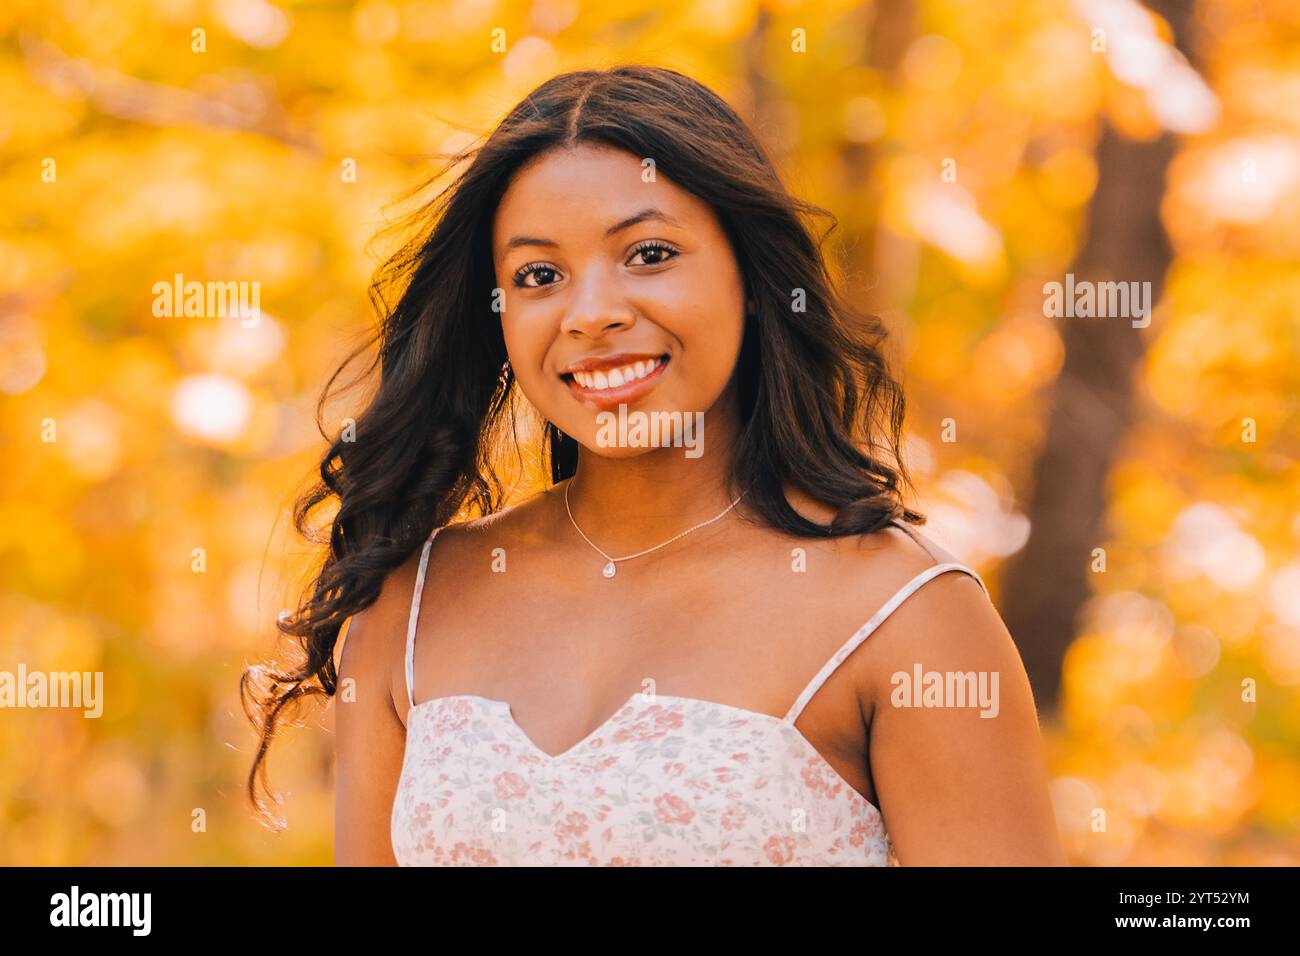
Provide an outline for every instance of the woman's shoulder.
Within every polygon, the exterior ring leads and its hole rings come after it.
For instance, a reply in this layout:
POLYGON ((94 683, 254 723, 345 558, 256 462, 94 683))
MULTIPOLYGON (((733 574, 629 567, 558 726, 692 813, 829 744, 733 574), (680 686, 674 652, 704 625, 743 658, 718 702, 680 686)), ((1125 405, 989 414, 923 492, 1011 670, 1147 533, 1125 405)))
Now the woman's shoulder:
POLYGON ((453 521, 436 532, 435 547, 444 558, 449 553, 481 549, 485 546, 502 547, 544 543, 555 532, 554 505, 555 486, 539 491, 492 514, 481 517, 453 521))
POLYGON ((899 542, 899 548, 909 548, 908 578, 899 588, 908 588, 915 581, 919 582, 898 607, 902 629, 912 629, 920 646, 930 642, 949 644, 958 639, 964 627, 970 636, 982 632, 984 640, 999 641, 1005 632, 1000 619, 975 568, 947 551, 928 536, 912 528, 896 529, 910 538, 910 542, 899 542), (920 576, 940 565, 957 565, 927 578, 920 576))
MULTIPOLYGON (((807 583, 817 589, 817 602, 833 608, 845 620, 866 620, 936 564, 963 563, 912 524, 900 519, 888 521, 871 531, 818 539, 797 539, 782 535, 781 547, 801 548, 800 568, 807 568, 807 583)), ((888 617, 907 618, 920 615, 932 620, 940 610, 950 613, 981 612, 982 588, 969 574, 951 570, 920 581, 888 617)), ((797 490, 787 489, 787 497, 795 511, 816 523, 827 524, 836 516, 835 506, 813 500, 797 490)))
POLYGON ((435 577, 458 565, 458 557, 462 558, 486 544, 494 546, 525 540, 535 533, 529 529, 536 526, 536 517, 539 495, 482 519, 455 521, 431 533, 428 539, 429 557, 426 562, 424 545, 415 547, 403 561, 384 575, 377 598, 349 619, 349 632, 362 630, 400 635, 404 639, 415 597, 415 589, 421 582, 421 564, 424 564, 423 583, 426 594, 435 577))
MULTIPOLYGON (((894 527, 865 537, 882 539, 876 554, 884 559, 874 566, 879 586, 872 585, 871 607, 878 609, 901 595, 870 640, 864 656, 863 673, 879 676, 908 670, 919 661, 930 671, 1003 671, 1022 668, 1015 644, 982 582, 960 568, 978 571, 914 527, 894 527), (960 566, 925 577, 926 571, 947 563, 960 566)), ((867 690, 876 695, 886 692, 886 685, 876 684, 867 690)), ((868 578, 873 572, 864 566, 861 573, 868 578)))
MULTIPOLYGON (((561 529, 556 520, 552 489, 545 489, 487 516, 454 520, 435 533, 426 572, 424 594, 429 595, 456 595, 462 600, 468 599, 485 587, 495 593, 499 587, 500 571, 522 567, 535 569, 546 565, 546 558, 552 551, 561 529)), ((559 510, 562 518, 564 506, 560 503, 559 510)))
MULTIPOLYGON (((839 583, 847 586, 847 595, 861 594, 864 588, 872 592, 901 587, 914 576, 939 561, 954 560, 925 536, 911 527, 900 527, 901 522, 892 521, 872 531, 817 540, 804 543, 824 550, 844 577, 839 583)), ((835 507, 818 501, 795 489, 787 489, 786 494, 791 506, 801 515, 820 524, 829 524, 836 515, 835 507)))
POLYGON ((970 615, 980 615, 991 608, 981 582, 960 568, 975 569, 945 549, 929 536, 908 523, 900 521, 863 538, 876 540, 873 550, 859 549, 857 554, 871 554, 870 568, 863 558, 863 573, 875 572, 889 598, 905 592, 904 600, 898 605, 898 615, 907 618, 920 616, 932 621, 941 616, 950 619, 970 615), (960 566, 927 577, 922 577, 932 568, 950 564, 960 566))
POLYGON ((853 608, 879 609, 910 586, 915 587, 902 603, 927 606, 936 601, 946 603, 966 601, 965 588, 950 588, 950 580, 937 587, 935 583, 945 578, 971 578, 962 573, 945 573, 913 585, 927 570, 937 565, 956 560, 928 537, 912 528, 892 523, 871 532, 832 539, 830 546, 839 567, 836 589, 853 608))
POLYGON ((339 664, 340 678, 348 676, 365 685, 382 684, 390 694, 395 708, 404 691, 404 670, 405 640, 422 550, 422 546, 383 577, 377 597, 364 608, 352 614, 347 620, 339 664))

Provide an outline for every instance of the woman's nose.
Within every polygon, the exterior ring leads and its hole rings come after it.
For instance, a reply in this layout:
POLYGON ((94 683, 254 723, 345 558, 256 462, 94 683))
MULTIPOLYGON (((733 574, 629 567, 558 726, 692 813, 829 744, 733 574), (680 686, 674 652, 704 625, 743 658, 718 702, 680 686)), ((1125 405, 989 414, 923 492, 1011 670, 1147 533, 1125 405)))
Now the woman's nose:
POLYGON ((562 321, 561 332, 594 336, 632 326, 635 319, 615 280, 600 269, 592 269, 575 282, 575 292, 562 321))

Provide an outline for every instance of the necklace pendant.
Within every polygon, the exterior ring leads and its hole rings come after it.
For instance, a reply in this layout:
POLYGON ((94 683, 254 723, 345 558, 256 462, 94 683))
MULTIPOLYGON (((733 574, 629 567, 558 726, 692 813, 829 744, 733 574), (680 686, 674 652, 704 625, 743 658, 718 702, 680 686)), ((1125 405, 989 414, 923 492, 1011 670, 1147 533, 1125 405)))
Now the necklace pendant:
POLYGON ((611 578, 615 576, 616 572, 616 566, 613 561, 609 561, 604 567, 602 573, 605 578, 611 578))

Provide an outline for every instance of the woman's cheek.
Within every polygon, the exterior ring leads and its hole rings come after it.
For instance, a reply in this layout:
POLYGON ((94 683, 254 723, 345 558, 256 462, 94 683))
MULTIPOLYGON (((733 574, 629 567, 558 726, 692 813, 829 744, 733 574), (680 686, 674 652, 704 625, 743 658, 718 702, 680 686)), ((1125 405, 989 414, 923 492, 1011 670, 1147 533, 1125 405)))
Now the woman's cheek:
POLYGON ((507 302, 506 311, 503 315, 502 322, 503 335, 508 353, 512 358, 512 365, 519 367, 541 367, 550 339, 548 331, 541 323, 544 317, 538 315, 527 303, 507 302))

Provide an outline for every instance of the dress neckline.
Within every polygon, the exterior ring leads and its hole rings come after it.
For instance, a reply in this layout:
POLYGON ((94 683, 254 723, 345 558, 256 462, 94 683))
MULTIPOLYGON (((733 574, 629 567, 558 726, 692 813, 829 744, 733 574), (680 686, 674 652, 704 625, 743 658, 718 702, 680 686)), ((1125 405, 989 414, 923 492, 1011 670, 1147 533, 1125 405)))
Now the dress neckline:
POLYGON ((787 719, 763 712, 702 698, 657 693, 648 695, 638 691, 632 694, 612 713, 594 729, 576 743, 559 753, 553 754, 549 753, 536 744, 515 718, 513 707, 509 702, 476 694, 458 694, 435 697, 408 708, 408 715, 430 705, 458 700, 476 700, 499 707, 521 737, 538 756, 548 762, 558 762, 574 754, 586 744, 600 736, 629 707, 635 704, 651 705, 656 701, 675 701, 718 708, 783 724, 794 725, 787 719))
POLYGON ((574 757, 589 744, 606 732, 618 717, 642 698, 647 706, 657 701, 674 701, 682 704, 704 706, 731 712, 770 723, 774 731, 783 726, 789 728, 809 758, 815 759, 819 766, 847 791, 850 800, 857 802, 883 821, 883 816, 879 808, 854 787, 825 757, 791 720, 764 712, 701 698, 658 693, 648 695, 638 691, 630 695, 628 699, 596 728, 575 744, 558 754, 550 754, 539 747, 517 721, 509 702, 474 694, 458 694, 435 697, 412 706, 407 711, 408 745, 411 738, 409 732, 411 715, 438 705, 460 700, 477 702, 495 707, 509 728, 540 762, 548 766, 560 764, 574 757))

